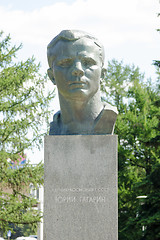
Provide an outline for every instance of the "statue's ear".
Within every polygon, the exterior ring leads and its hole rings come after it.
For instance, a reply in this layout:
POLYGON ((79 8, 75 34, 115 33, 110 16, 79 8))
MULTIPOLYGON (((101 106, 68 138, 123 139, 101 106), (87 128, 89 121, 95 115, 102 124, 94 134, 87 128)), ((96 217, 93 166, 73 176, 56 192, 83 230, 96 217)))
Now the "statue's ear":
POLYGON ((50 67, 47 71, 47 73, 50 79, 53 83, 55 86, 56 84, 54 76, 53 71, 50 67))
POLYGON ((105 68, 102 68, 101 75, 101 79, 104 79, 107 71, 105 68))

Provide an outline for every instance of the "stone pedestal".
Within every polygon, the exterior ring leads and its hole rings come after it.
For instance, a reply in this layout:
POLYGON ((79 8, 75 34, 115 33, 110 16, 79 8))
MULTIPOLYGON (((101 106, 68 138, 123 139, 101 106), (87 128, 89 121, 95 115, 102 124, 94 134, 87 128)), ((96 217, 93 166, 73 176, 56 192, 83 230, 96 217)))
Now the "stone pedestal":
POLYGON ((60 136, 45 136, 45 170, 44 203, 44 240, 118 240, 118 217, 117 194, 117 135, 62 135, 60 136))

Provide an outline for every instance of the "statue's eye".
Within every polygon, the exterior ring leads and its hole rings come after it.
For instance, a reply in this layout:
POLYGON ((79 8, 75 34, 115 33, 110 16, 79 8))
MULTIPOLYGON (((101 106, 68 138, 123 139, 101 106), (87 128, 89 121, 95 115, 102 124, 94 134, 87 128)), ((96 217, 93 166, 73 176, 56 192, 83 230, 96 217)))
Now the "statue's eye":
POLYGON ((83 58, 82 62, 84 66, 89 67, 94 66, 92 65, 96 65, 96 63, 94 59, 90 58, 83 58))
POLYGON ((59 61, 58 61, 57 65, 61 67, 68 67, 72 65, 73 61, 72 59, 68 58, 67 59, 63 59, 59 61))

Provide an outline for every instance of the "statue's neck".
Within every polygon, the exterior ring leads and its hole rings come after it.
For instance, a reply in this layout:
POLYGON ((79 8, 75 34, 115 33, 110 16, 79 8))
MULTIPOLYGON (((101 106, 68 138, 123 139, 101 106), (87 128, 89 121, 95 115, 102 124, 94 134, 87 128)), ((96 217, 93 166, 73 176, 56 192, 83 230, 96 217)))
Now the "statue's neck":
POLYGON ((101 101, 100 92, 98 91, 94 96, 87 101, 81 101, 69 99, 64 98, 63 96, 59 94, 59 97, 61 110, 62 122, 66 125, 75 123, 74 124, 74 125, 78 124, 82 125, 85 124, 85 126, 87 121, 88 125, 90 123, 92 124, 102 110, 103 109, 103 105, 101 101))

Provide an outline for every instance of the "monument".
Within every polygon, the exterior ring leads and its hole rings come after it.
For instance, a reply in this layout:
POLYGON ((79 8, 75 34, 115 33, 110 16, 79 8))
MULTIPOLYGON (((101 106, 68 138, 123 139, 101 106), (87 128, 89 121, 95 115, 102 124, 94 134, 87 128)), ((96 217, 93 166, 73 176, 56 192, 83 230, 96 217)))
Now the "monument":
POLYGON ((76 30, 64 30, 53 39, 49 44, 47 48, 48 63, 49 65, 48 74, 52 82, 57 86, 60 104, 60 111, 55 114, 51 123, 49 136, 45 137, 45 177, 44 200, 44 240, 52 239, 69 240, 104 240, 118 240, 117 224, 118 218, 117 195, 117 136, 113 135, 115 122, 117 117, 117 109, 109 104, 102 102, 100 94, 100 82, 105 77, 104 58, 104 50, 102 45, 96 38, 85 32, 76 30))

